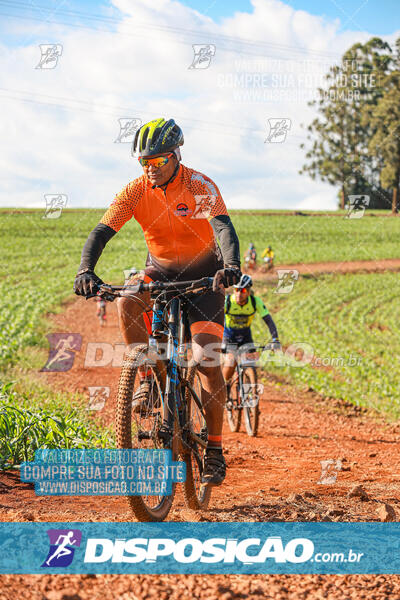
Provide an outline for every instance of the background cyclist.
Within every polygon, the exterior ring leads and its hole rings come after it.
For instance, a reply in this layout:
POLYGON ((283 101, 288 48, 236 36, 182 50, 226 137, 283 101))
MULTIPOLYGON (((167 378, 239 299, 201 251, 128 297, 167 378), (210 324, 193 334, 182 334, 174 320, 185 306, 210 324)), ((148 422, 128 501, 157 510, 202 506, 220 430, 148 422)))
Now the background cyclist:
MULTIPOLYGON (((93 270, 107 242, 133 217, 142 227, 149 253, 145 269, 141 275, 145 281, 186 281, 208 276, 214 277, 213 290, 201 295, 190 303, 188 314, 192 337, 193 358, 199 363, 199 373, 203 389, 202 399, 206 414, 208 441, 202 478, 204 484, 220 485, 225 477, 225 462, 222 451, 222 428, 226 391, 220 365, 216 364, 214 352, 221 344, 224 320, 224 285, 229 286, 240 280, 240 252, 238 239, 217 186, 211 179, 181 163, 180 147, 184 141, 182 129, 172 120, 160 118, 143 125, 135 135, 133 151, 138 153, 143 175, 132 181, 119 193, 99 223, 90 234, 82 252, 81 264, 75 280, 74 289, 77 294, 86 295, 93 293, 102 282, 93 270)), ((119 324, 126 345, 148 342, 148 335, 143 319, 143 305, 134 298, 119 298, 118 302, 119 324)), ((142 384, 135 394, 135 401, 146 400, 149 389, 144 372, 142 384)), ((150 307, 150 293, 142 294, 141 299, 150 307)))
POLYGON ((96 314, 100 322, 100 325, 103 326, 105 322, 106 316, 106 302, 103 298, 99 297, 96 297, 95 300, 97 307, 96 314))
POLYGON ((244 255, 244 260, 246 268, 255 269, 257 262, 257 254, 255 246, 253 243, 250 243, 248 248, 244 255))
POLYGON ((268 310, 264 304, 261 298, 251 293, 252 281, 251 277, 247 274, 243 274, 238 284, 234 285, 234 293, 226 296, 225 305, 225 323, 222 348, 222 351, 225 355, 224 359, 223 374, 227 387, 229 385, 236 366, 237 354, 241 346, 246 347, 247 352, 251 351, 253 342, 251 330, 251 324, 256 313, 260 315, 268 327, 272 337, 271 349, 278 351, 281 347, 276 326, 268 310))
POLYGON ((267 246, 263 252, 261 256, 262 259, 264 259, 264 262, 268 268, 272 268, 275 254, 271 246, 267 246))

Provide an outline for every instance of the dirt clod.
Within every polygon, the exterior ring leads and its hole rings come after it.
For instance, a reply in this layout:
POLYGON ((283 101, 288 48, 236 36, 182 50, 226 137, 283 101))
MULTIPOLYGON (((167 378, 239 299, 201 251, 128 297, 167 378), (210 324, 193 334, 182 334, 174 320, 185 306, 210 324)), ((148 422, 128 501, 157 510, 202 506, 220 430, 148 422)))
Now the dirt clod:
POLYGON ((304 502, 304 497, 303 499, 302 495, 294 493, 289 496, 288 495, 287 502, 290 503, 294 502, 299 503, 304 502))
POLYGON ((379 519, 383 522, 397 521, 396 520, 396 513, 394 509, 390 504, 384 503, 378 507, 377 511, 379 519))
POLYGON ((354 497, 358 497, 359 498, 363 501, 367 501, 371 500, 370 496, 367 493, 363 487, 364 486, 358 485, 356 485, 352 487, 347 496, 350 498, 354 497))

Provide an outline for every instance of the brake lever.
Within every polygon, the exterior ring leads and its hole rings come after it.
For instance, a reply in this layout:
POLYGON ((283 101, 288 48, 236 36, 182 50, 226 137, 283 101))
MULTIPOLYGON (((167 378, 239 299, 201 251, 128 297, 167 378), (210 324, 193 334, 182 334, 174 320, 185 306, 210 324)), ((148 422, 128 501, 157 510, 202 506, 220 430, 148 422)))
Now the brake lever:
POLYGON ((99 288, 99 290, 96 295, 102 298, 107 301, 112 302, 116 299, 116 295, 112 290, 111 286, 109 286, 106 284, 102 284, 99 288))

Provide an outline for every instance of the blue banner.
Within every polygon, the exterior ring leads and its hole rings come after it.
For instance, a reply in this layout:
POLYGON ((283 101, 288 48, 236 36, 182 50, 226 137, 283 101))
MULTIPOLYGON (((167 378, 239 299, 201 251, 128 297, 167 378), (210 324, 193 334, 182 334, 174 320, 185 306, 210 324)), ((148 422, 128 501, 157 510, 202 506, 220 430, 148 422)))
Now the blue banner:
POLYGON ((203 574, 400 574, 400 523, 156 523, 0 523, 0 574, 41 574, 45 573, 74 574, 86 573, 95 574, 175 574, 193 573, 203 574))
POLYGON ((22 463, 20 467, 21 481, 34 482, 36 495, 56 495, 60 496, 71 495, 120 495, 124 496, 141 495, 171 495, 173 483, 186 481, 186 464, 182 461, 172 461, 172 450, 156 449, 82 449, 60 450, 41 449, 35 452, 35 461, 22 463))

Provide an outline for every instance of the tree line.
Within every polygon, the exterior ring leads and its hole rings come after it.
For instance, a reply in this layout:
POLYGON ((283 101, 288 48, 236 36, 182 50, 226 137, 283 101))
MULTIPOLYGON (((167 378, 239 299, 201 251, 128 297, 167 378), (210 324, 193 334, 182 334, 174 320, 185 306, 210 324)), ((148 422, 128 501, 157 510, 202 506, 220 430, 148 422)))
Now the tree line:
POLYGON ((344 208, 350 195, 368 195, 370 199, 369 207, 376 209, 392 209, 393 215, 399 211, 400 193, 400 37, 392 47, 380 38, 375 37, 364 44, 356 43, 343 56, 340 64, 332 66, 324 78, 325 87, 318 89, 318 99, 308 103, 316 108, 318 115, 307 128, 307 143, 300 146, 306 150, 306 161, 299 173, 307 173, 314 179, 318 178, 340 188, 339 197, 339 208, 344 208))

